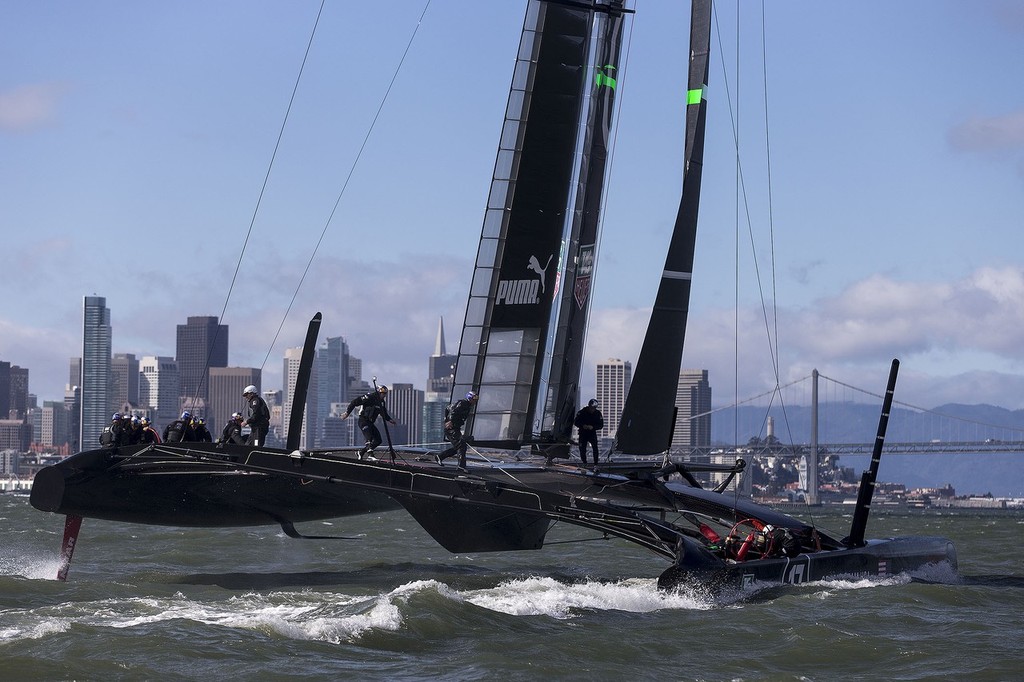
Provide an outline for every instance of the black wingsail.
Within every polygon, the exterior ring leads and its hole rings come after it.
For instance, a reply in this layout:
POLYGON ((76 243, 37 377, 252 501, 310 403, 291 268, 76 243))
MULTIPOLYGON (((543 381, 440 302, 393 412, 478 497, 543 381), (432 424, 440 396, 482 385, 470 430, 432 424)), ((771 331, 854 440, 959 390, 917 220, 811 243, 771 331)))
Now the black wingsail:
POLYGON ((615 451, 640 455, 660 453, 668 450, 671 440, 674 408, 684 340, 690 294, 699 202, 707 105, 705 100, 710 46, 711 0, 695 0, 692 4, 690 32, 690 56, 686 118, 685 162, 682 196, 666 261, 647 331, 633 374, 616 437, 615 451))
POLYGON ((578 275, 592 265, 611 111, 610 81, 596 77, 593 58, 612 68, 619 49, 602 47, 606 40, 620 41, 622 1, 562 2, 531 0, 528 6, 476 260, 452 391, 455 397, 474 389, 481 397, 467 431, 478 445, 511 446, 543 440, 555 417, 575 407, 582 333, 572 330, 585 323, 586 296, 573 322, 560 322, 567 314, 567 289, 575 289, 578 275), (566 331, 556 340, 555 329, 566 331))

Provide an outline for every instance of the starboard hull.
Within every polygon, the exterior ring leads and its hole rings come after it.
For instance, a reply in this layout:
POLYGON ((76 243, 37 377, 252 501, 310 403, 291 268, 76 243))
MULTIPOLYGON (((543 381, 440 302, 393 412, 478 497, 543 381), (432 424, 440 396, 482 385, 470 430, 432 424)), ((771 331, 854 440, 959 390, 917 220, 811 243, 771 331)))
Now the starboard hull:
POLYGON ((658 583, 660 588, 669 589, 690 585, 706 586, 717 590, 748 587, 757 583, 770 584, 798 584, 824 580, 863 577, 887 577, 921 570, 931 566, 945 565, 955 572, 957 568, 957 556, 954 544, 946 538, 929 536, 910 536, 870 540, 862 547, 837 549, 801 554, 794 557, 777 557, 741 562, 724 561, 708 552, 696 542, 686 537, 686 546, 680 560, 660 575, 658 583))

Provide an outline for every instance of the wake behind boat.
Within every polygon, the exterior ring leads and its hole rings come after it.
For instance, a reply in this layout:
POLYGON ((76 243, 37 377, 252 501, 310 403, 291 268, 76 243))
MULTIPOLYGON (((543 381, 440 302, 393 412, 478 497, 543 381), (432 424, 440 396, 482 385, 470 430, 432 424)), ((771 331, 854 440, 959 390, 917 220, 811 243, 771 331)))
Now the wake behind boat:
MULTIPOLYGON (((711 15, 711 0, 695 0, 692 8, 683 192, 657 298, 621 420, 614 458, 591 471, 559 462, 568 457, 573 417, 580 402, 579 387, 617 84, 623 18, 629 11, 620 0, 585 1, 529 0, 473 276, 455 373, 453 396, 473 389, 481 398, 465 431, 476 447, 494 459, 472 458, 465 470, 438 464, 431 449, 391 448, 383 461, 360 461, 352 451, 302 451, 297 448, 304 389, 297 386, 286 449, 188 444, 141 446, 81 453, 38 474, 31 501, 38 509, 69 515, 64 555, 70 561, 80 517, 175 525, 219 526, 279 523, 289 535, 300 536, 293 523, 403 506, 439 544, 456 553, 541 549, 552 526, 562 521, 643 546, 671 563, 658 580, 661 587, 695 584, 719 586, 767 582, 796 583, 850 575, 890 575, 942 563, 956 567, 955 547, 945 538, 924 537, 866 540, 864 534, 898 366, 894 360, 870 471, 865 472, 851 530, 846 538, 835 538, 802 521, 752 502, 725 488, 745 467, 701 465, 668 459, 691 280, 703 157, 711 15), (702 488, 693 474, 713 469, 729 476, 715 491, 702 488)), ((312 322, 302 362, 316 342, 312 322)))

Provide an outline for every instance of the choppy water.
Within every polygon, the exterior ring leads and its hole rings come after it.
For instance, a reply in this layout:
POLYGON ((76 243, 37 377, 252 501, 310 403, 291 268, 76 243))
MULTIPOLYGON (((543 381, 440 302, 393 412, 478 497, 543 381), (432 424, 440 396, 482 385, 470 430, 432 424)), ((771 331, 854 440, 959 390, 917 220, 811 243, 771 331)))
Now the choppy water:
MULTIPOLYGON (((1024 675, 1024 565, 1019 557, 1024 512, 874 512, 868 535, 935 534, 954 539, 960 555, 960 575, 930 575, 925 583, 902 578, 778 587, 713 600, 701 594, 658 592, 654 578, 666 565, 662 559, 618 540, 596 540, 586 531, 556 527, 548 541, 567 541, 535 552, 453 556, 435 544, 402 510, 304 527, 303 531, 358 536, 346 541, 294 541, 273 527, 234 530, 162 528, 85 520, 67 584, 55 581, 63 519, 31 509, 27 498, 0 494, 0 680, 416 679, 717 680, 955 679, 1014 680, 1024 675)), ((840 536, 851 520, 840 512, 816 512, 816 523, 840 536)))

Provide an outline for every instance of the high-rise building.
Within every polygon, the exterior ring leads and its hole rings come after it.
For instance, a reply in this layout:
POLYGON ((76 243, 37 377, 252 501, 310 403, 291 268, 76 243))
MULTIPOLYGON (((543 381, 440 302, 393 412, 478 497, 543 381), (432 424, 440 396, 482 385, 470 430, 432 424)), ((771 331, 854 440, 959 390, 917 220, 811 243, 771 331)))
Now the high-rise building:
POLYGON ((599 438, 615 438, 625 402, 625 397, 629 389, 631 381, 631 362, 611 358, 602 363, 598 363, 596 369, 596 398, 599 402, 599 408, 602 413, 605 426, 599 432, 599 438))
POLYGON ((143 356, 140 362, 139 381, 139 403, 150 411, 150 417, 155 424, 165 426, 180 415, 180 383, 177 363, 173 358, 166 356, 143 356))
POLYGON ((452 400, 451 394, 453 382, 454 367, 458 355, 447 354, 443 326, 443 318, 440 317, 434 352, 428 359, 428 376, 420 418, 421 427, 418 436, 420 443, 440 443, 444 441, 443 424, 444 409, 452 400))
POLYGON ((679 375, 675 405, 677 410, 675 427, 672 444, 673 449, 685 449, 711 446, 711 411, 712 393, 708 378, 708 370, 682 370, 679 375))
MULTIPOLYGON (((318 392, 315 396, 318 403, 317 413, 322 421, 332 414, 332 405, 339 403, 344 407, 349 399, 348 392, 350 380, 349 354, 348 345, 345 339, 339 336, 327 338, 317 351, 318 392)), ((333 424, 329 433, 322 423, 318 429, 319 437, 315 447, 322 448, 339 447, 351 444, 348 439, 343 437, 346 431, 333 424)), ((314 397, 311 393, 310 400, 314 397)))
POLYGON ((111 363, 112 382, 111 386, 112 396, 111 411, 129 411, 140 406, 139 390, 140 372, 140 366, 139 361, 134 354, 126 353, 114 353, 111 363))
POLYGON ((73 385, 66 385, 65 390, 64 405, 67 412, 67 436, 69 448, 71 453, 80 452, 81 414, 80 387, 77 383, 73 385))
POLYGON ((440 318, 435 344, 434 353, 430 356, 426 392, 444 394, 450 397, 453 381, 454 366, 458 356, 446 353, 443 323, 443 318, 440 318))
POLYGON ((82 359, 79 357, 71 357, 69 363, 69 378, 68 385, 72 387, 79 387, 82 383, 82 359))
POLYGON ((214 366, 210 371, 209 401, 202 416, 207 420, 207 425, 215 439, 219 437, 223 428, 227 423, 232 413, 237 412, 245 413, 245 400, 241 394, 246 386, 255 385, 260 394, 261 378, 261 370, 257 368, 235 367, 220 368, 214 366))
POLYGON ((11 362, 0 361, 0 419, 8 419, 11 408, 11 402, 10 398, 11 390, 11 362))
POLYGON ((8 413, 10 419, 25 419, 30 406, 28 386, 29 386, 29 370, 13 364, 10 368, 9 409, 8 413))
MULTIPOLYGON (((287 441, 289 431, 291 423, 291 412, 294 399, 303 347, 285 349, 282 378, 283 378, 282 432, 281 436, 287 441)), ((302 419, 302 424, 299 447, 303 449, 314 449, 321 424, 316 400, 309 400, 308 396, 317 396, 319 391, 318 380, 318 366, 315 358, 311 369, 306 401, 302 419)))
POLYGON ((59 448, 68 444, 68 411, 63 401, 44 401, 43 407, 33 410, 32 424, 33 428, 33 439, 35 443, 48 448, 59 448))
POLYGON ((187 406, 201 413, 207 402, 209 390, 209 367, 226 367, 228 363, 229 332, 228 325, 218 324, 218 316, 188 316, 186 325, 177 325, 177 334, 176 357, 180 381, 181 406, 187 406))
POLYGON ((83 309, 83 337, 80 434, 79 441, 80 447, 87 449, 98 447, 100 434, 110 421, 112 412, 110 395, 111 377, 111 355, 112 333, 110 311, 106 306, 105 297, 85 295, 83 309))
POLYGON ((396 383, 391 385, 386 404, 388 411, 396 421, 396 425, 389 425, 393 444, 398 445, 416 444, 420 440, 424 398, 424 391, 414 388, 412 384, 404 383, 396 383))

